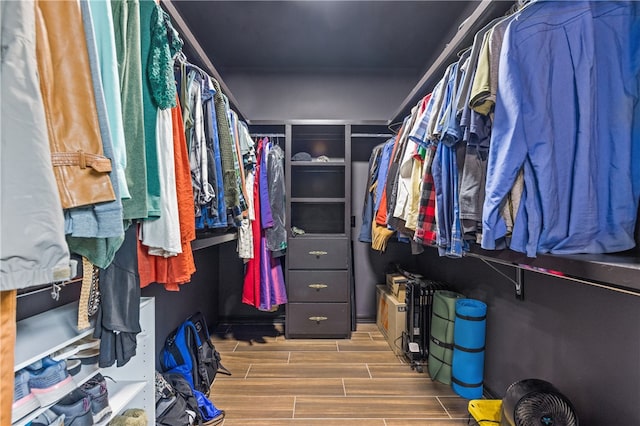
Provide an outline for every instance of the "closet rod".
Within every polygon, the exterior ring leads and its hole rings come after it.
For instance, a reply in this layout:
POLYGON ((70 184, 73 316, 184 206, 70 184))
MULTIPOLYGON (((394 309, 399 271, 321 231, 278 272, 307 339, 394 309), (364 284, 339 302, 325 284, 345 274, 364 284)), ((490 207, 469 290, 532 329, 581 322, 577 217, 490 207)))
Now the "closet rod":
POLYGON ((352 136, 350 137, 359 138, 387 138, 395 136, 394 134, 388 133, 370 133, 372 134, 366 133, 355 133, 350 135, 352 136))
POLYGON ((224 94, 226 95, 233 108, 243 121, 248 121, 240 109, 237 100, 231 92, 229 88, 224 82, 221 76, 212 63, 180 13, 176 8, 172 0, 161 0, 160 2, 164 7, 171 17, 176 25, 179 32, 185 40, 193 49, 201 62, 213 78, 218 81, 224 94))
POLYGON ((273 138, 271 137, 280 138, 284 138, 286 135, 283 133, 253 133, 249 135, 252 137, 268 137, 273 138))
POLYGON ((471 14, 461 25, 458 30, 452 38, 446 45, 436 60, 431 65, 423 76, 403 101, 389 122, 388 125, 405 117, 403 117, 417 101, 421 97, 425 96, 441 75, 437 75, 440 70, 447 65, 451 57, 463 47, 462 44, 468 36, 477 31, 480 25, 486 21, 486 16, 491 12, 492 8, 499 0, 482 0, 471 14))
POLYGON ((31 290, 25 289, 24 293, 19 291, 16 297, 20 298, 29 296, 43 292, 48 291, 52 293, 52 298, 56 299, 55 298, 54 293, 56 293, 63 289, 66 285, 82 282, 82 278, 76 278, 63 282, 46 284, 41 287, 31 290))
MULTIPOLYGON (((600 288, 607 290, 640 297, 640 290, 630 290, 594 281, 586 280, 568 275, 559 275, 551 273, 530 266, 495 259, 490 257, 480 255, 473 253, 467 252, 463 255, 466 257, 474 257, 484 262, 489 262, 499 264, 537 273, 561 279, 563 279, 600 288)), ((506 278, 513 282, 511 278, 506 278)))

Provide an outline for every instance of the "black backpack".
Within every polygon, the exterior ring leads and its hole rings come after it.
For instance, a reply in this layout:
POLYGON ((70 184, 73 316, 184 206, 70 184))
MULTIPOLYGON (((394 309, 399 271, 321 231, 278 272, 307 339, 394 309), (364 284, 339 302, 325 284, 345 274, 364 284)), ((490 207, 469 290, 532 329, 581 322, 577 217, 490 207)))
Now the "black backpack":
POLYGON ((164 375, 156 371, 155 389, 156 413, 156 426, 184 426, 199 423, 198 415, 198 411, 193 409, 194 400, 188 401, 182 393, 177 392, 164 375))
POLYGON ((214 404, 201 393, 193 390, 188 382, 180 373, 169 373, 161 374, 156 371, 156 426, 216 425, 224 420, 225 411, 216 409, 214 404))
POLYGON ((210 388, 218 372, 228 375, 232 375, 221 363, 220 355, 211 342, 206 322, 202 313, 197 312, 186 320, 168 336, 160 355, 160 363, 164 373, 177 373, 182 375, 194 389, 208 396, 210 388))

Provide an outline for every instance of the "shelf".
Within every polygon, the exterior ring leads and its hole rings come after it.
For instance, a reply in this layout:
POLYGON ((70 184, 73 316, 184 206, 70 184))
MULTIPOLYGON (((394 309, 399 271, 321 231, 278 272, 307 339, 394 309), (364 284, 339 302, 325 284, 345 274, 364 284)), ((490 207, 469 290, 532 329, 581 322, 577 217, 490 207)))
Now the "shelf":
POLYGON ((232 233, 226 233, 226 234, 210 236, 199 238, 191 242, 191 246, 193 251, 204 249, 213 246, 236 240, 237 240, 238 236, 236 232, 232 233))
MULTIPOLYGON (((15 347, 15 372, 42 358, 77 341, 93 332, 93 328, 77 332, 77 308, 78 302, 72 302, 22 320, 17 323, 17 337, 15 347)), ((149 386, 153 387, 154 381, 149 376, 149 381, 123 381, 117 384, 107 381, 110 403, 115 413, 120 411, 137 395, 141 393, 149 386)), ((154 318, 154 299, 150 297, 142 297, 140 301, 141 323, 144 332, 138 335, 141 341, 146 336, 145 332, 153 332, 153 323, 148 323, 154 318)), ((95 364, 83 366, 77 375, 73 376, 73 380, 76 386, 81 386, 97 373, 102 371, 107 377, 113 374, 107 374, 105 369, 99 369, 95 364)), ((146 344, 150 348, 145 350, 144 343, 139 344, 138 356, 134 357, 128 362, 132 365, 136 362, 144 364, 149 356, 148 350, 153 350, 153 338, 146 344)), ((50 406, 41 407, 15 422, 12 426, 25 426, 50 406)), ((116 370, 128 377, 150 375, 142 368, 136 368, 135 372, 126 372, 127 366, 116 370)), ((152 414, 151 406, 142 407, 152 414)))
POLYGON ((17 334, 30 337, 26 339, 17 339, 15 347, 15 372, 46 356, 92 333, 94 329, 88 329, 81 332, 77 332, 77 302, 73 302, 17 322, 17 334))
MULTIPOLYGON (((93 328, 77 332, 77 302, 73 302, 17 322, 17 335, 29 336, 29 339, 16 339, 14 365, 15 372, 50 354, 80 339, 93 333, 93 328)), ((146 305, 151 302, 152 298, 144 297, 141 300, 141 309, 146 305)))
MULTIPOLYGON (((110 420, 124 410, 131 401, 141 392, 142 392, 147 384, 144 382, 133 382, 119 381, 115 383, 107 379, 107 387, 109 395, 109 404, 112 410, 112 414, 96 424, 102 426, 108 424, 110 420)), ((143 408, 141 407, 131 407, 134 408, 143 408)))
POLYGON ((391 138, 395 136, 394 134, 390 133, 355 133, 351 134, 352 139, 353 138, 391 138))
POLYGON ((614 287, 631 289, 640 292, 640 253, 635 250, 610 254, 592 254, 562 255, 540 254, 535 258, 529 258, 525 254, 509 250, 485 250, 474 244, 465 255, 482 259, 487 261, 520 267, 525 269, 569 279, 587 281, 596 285, 607 284, 614 287))
POLYGON ((317 161, 291 161, 291 166, 294 167, 302 167, 300 166, 309 167, 344 167, 345 165, 344 159, 339 160, 332 160, 327 162, 317 161))
MULTIPOLYGON (((86 382, 100 371, 96 364, 90 365, 82 366, 81 371, 77 375, 73 376, 73 380, 77 387, 79 387, 86 382)), ((34 419, 50 407, 56 403, 54 403, 43 407, 40 407, 25 416, 14 423, 12 423, 12 426, 21 426, 28 425, 30 421, 34 419)))
POLYGON ((320 204, 325 203, 344 203, 346 198, 329 198, 321 197, 323 198, 303 197, 296 197, 290 199, 291 203, 316 203, 320 204))

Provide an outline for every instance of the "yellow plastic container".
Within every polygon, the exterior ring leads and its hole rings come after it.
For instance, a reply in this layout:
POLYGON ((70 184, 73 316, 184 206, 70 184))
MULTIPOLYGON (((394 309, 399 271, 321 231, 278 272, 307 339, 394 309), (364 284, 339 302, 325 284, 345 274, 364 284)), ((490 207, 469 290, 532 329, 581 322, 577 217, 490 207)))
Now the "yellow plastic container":
POLYGON ((468 404, 468 410, 470 414, 480 426, 495 426, 500 424, 502 407, 502 400, 498 399, 497 400, 489 399, 477 399, 475 400, 470 400, 468 404))

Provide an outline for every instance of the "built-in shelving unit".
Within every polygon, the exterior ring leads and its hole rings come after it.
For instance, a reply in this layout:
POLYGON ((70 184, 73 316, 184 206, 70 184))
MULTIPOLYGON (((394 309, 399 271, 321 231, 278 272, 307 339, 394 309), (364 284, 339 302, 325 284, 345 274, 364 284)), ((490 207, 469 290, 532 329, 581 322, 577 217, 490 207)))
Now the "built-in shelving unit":
POLYGON ((289 300, 286 313, 285 334, 288 338, 349 337, 352 329, 350 223, 351 160, 350 139, 350 126, 341 123, 323 122, 299 122, 286 125, 286 156, 287 217, 290 224, 286 268, 286 278, 289 300), (291 158, 297 153, 307 153, 312 161, 295 161, 291 158), (291 226, 305 231, 304 235, 292 235, 291 226), (316 160, 324 155, 330 160, 325 162, 316 160))
MULTIPOLYGON (((140 325, 142 330, 137 337, 137 353, 127 364, 119 368, 115 366, 101 369, 94 365, 83 366, 81 371, 72 378, 78 387, 100 372, 112 380, 107 379, 107 386, 109 394, 109 401, 113 414, 99 424, 107 424, 112 417, 120 413, 127 407, 143 408, 149 419, 149 425, 154 424, 155 414, 155 306, 153 298, 142 298, 140 308, 140 325)), ((14 372, 24 368, 32 363, 93 333, 93 328, 77 331, 78 302, 73 302, 41 313, 17 322, 17 334, 15 347, 14 372)), ((13 423, 13 426, 26 426, 49 406, 39 408, 13 423)))

